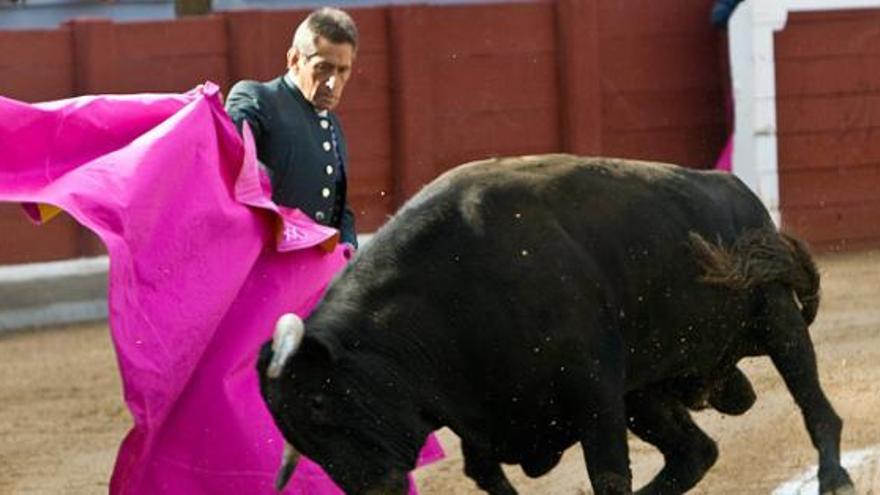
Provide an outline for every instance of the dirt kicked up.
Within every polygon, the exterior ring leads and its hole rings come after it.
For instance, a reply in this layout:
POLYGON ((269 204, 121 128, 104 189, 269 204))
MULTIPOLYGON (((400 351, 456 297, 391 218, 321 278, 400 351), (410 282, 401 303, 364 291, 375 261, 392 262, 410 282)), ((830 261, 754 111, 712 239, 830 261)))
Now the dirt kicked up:
MULTIPOLYGON (((131 422, 123 403, 115 359, 106 325, 85 325, 0 335, 0 494, 105 494, 116 451, 131 422)), ((880 250, 863 253, 824 255, 817 258, 823 277, 823 301, 811 332, 816 347, 823 387, 844 421, 842 448, 858 494, 878 493, 880 485, 880 381, 880 250)), ((742 417, 728 417, 712 412, 695 413, 696 421, 718 442, 720 454, 717 464, 691 494, 775 494, 818 493, 811 483, 817 459, 798 411, 780 378, 765 357, 745 361, 742 368, 751 379, 759 396, 756 405, 742 417)), ((529 479, 516 467, 505 468, 514 485, 522 494, 591 494, 579 447, 570 448, 558 466, 542 479, 529 479)), ((416 472, 422 494, 481 494, 464 474, 456 436, 444 429, 439 436, 447 450, 447 459, 416 472)), ((636 488, 647 481, 661 465, 662 457, 651 447, 632 437, 629 445, 636 488)))

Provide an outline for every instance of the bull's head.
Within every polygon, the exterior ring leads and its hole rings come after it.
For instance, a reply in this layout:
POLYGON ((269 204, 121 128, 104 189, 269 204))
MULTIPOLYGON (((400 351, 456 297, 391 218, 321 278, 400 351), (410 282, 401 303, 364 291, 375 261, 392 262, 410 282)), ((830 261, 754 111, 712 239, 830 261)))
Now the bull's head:
POLYGON ((262 347, 258 363, 261 391, 275 422, 287 442, 276 482, 279 491, 285 486, 293 472, 301 452, 319 464, 347 494, 405 494, 408 488, 406 473, 412 468, 420 445, 411 442, 411 435, 401 436, 402 425, 395 409, 382 402, 372 380, 348 358, 340 355, 339 345, 319 330, 306 332, 303 322, 296 315, 286 314, 279 319, 273 339, 262 347))

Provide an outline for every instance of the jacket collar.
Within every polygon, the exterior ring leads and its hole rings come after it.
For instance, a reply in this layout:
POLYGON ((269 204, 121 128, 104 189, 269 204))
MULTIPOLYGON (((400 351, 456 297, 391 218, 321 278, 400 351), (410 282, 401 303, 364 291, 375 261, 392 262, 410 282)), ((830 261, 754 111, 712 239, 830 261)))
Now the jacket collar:
POLYGON ((309 107, 318 115, 323 117, 327 117, 329 112, 326 110, 318 110, 306 99, 297 85, 289 72, 287 72, 282 77, 283 83, 294 95, 299 102, 309 107))

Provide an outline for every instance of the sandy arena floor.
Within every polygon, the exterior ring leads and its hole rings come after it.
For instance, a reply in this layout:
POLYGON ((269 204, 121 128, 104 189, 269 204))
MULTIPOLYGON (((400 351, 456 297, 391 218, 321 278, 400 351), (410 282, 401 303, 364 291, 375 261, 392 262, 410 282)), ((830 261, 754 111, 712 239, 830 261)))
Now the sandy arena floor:
MULTIPOLYGON (((0 335, 0 494, 105 494, 116 450, 131 421, 122 401, 114 356, 105 325, 87 325, 0 335)), ((866 253, 822 256, 818 259, 823 275, 823 303, 812 331, 825 390, 844 420, 843 448, 854 466, 851 470, 859 494, 880 493, 880 380, 880 251, 866 253)), ((796 407, 767 359, 748 360, 743 367, 758 391, 758 403, 743 417, 725 417, 712 412, 696 414, 697 421, 720 445, 719 461, 692 494, 770 494, 815 464, 816 457, 796 407)), ((540 480, 527 479, 517 467, 506 470, 522 494, 583 494, 590 493, 580 448, 569 449, 559 466, 540 480)), ((447 459, 417 472, 422 494, 477 494, 476 486, 464 476, 456 437, 446 429, 439 435, 447 450, 447 459)), ((634 439, 631 443, 631 458, 637 486, 648 480, 661 463, 661 457, 650 447, 634 439)), ((816 493, 816 489, 791 483, 776 494, 816 493)))

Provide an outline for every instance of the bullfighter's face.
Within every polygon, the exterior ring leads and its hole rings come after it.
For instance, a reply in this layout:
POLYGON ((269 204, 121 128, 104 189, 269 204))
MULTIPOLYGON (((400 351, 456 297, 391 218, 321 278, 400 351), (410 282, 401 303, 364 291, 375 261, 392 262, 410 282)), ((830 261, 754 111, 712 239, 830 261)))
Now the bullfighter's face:
POLYGON ((348 43, 334 43, 319 35, 314 43, 315 51, 311 53, 302 53, 295 47, 290 48, 287 56, 288 68, 303 96, 318 110, 332 110, 339 104, 345 87, 351 75, 355 56, 354 47, 348 43))
POLYGON ((263 346, 258 363, 261 391, 275 422, 286 440, 296 450, 319 464, 346 493, 370 495, 404 495, 408 489, 407 472, 412 469, 399 453, 391 453, 387 442, 389 429, 394 429, 394 421, 378 412, 373 394, 356 381, 344 382, 346 363, 335 360, 327 349, 315 339, 306 337, 297 351, 285 365, 277 377, 270 379, 268 370, 273 353, 271 341, 263 346))

